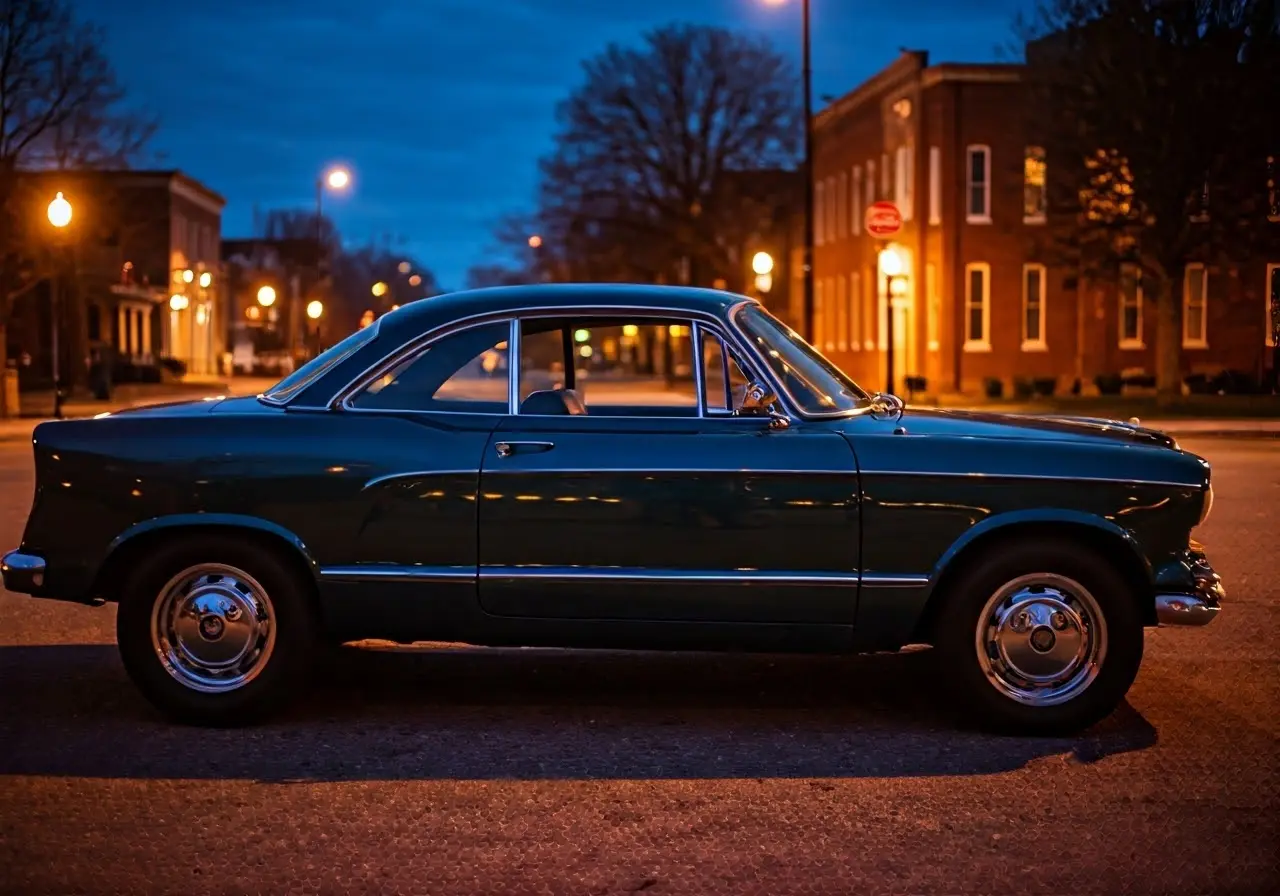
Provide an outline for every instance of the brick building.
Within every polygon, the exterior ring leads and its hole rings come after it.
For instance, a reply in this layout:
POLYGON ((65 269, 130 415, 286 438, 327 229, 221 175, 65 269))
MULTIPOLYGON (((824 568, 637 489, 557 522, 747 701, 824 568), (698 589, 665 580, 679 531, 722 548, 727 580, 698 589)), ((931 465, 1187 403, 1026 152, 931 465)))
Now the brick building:
MULTIPOLYGON (((221 213, 226 200, 197 181, 176 170, 58 171, 23 173, 23 195, 31 220, 43 220, 48 201, 60 190, 73 205, 73 221, 63 234, 48 234, 50 246, 58 239, 61 294, 59 321, 62 368, 65 380, 76 383, 78 368, 92 349, 103 349, 113 357, 117 378, 137 378, 141 369, 155 369, 162 359, 175 359, 193 374, 219 374, 225 345, 226 321, 220 267, 221 213)), ((10 354, 31 359, 23 378, 42 379, 49 369, 49 291, 41 287, 16 301, 7 334, 10 354)))
MULTIPOLYGON (((1079 380, 1087 393, 1101 374, 1154 374, 1155 316, 1135 282, 1112 286, 1088 283, 1046 263, 1045 157, 1022 122, 1023 85, 1021 65, 929 64, 927 52, 905 52, 892 64, 816 115, 814 127, 815 225, 815 344, 857 380, 878 390, 887 383, 888 289, 884 251, 890 248, 903 273, 892 281, 895 389, 904 391, 906 376, 926 377, 929 393, 982 392, 988 379, 999 379, 1008 395, 1015 380, 1052 379, 1060 392, 1079 380), (893 200, 903 215, 903 228, 888 242, 865 233, 864 210, 876 200, 893 200)), ((1271 257, 1242 258, 1226 268, 1189 266, 1184 278, 1183 374, 1235 371, 1265 379, 1274 365, 1269 319, 1270 302, 1280 302, 1280 226, 1271 257)), ((795 288, 791 305, 802 300, 795 288)))

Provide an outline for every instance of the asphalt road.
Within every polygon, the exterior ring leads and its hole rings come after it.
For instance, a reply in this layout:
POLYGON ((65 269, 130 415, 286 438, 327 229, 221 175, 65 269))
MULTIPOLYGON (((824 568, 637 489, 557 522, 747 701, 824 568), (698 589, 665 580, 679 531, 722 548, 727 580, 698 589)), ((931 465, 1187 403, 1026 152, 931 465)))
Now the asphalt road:
MULTIPOLYGON (((289 718, 267 727, 233 732, 168 727, 131 689, 113 649, 114 612, 0 595, 0 893, 632 893, 1234 893, 1280 893, 1280 583, 1280 442, 1204 440, 1187 445, 1214 461, 1218 503, 1200 536, 1229 587, 1230 605, 1209 629, 1149 632, 1145 665, 1125 707, 1095 730, 1075 739, 1004 739, 958 730, 931 700, 927 654, 839 659, 437 649, 417 653, 349 650, 289 718)), ((28 445, 0 443, 0 546, 16 544, 32 490, 28 445)))

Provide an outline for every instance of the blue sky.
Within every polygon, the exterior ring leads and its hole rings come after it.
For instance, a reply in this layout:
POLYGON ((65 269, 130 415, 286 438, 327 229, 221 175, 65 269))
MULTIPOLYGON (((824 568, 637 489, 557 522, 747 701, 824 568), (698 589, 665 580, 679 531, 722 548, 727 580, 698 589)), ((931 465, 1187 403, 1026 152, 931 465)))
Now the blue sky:
MULTIPOLYGON (((77 0, 77 12, 107 29, 108 49, 132 100, 160 117, 162 125, 152 147, 164 167, 179 167, 227 197, 223 237, 249 235, 255 209, 312 206, 316 173, 333 160, 349 163, 356 178, 350 195, 325 201, 349 243, 389 238, 431 268, 445 288, 461 287, 468 266, 491 259, 491 225, 505 212, 528 207, 536 181, 536 159, 550 148, 556 103, 580 80, 580 62, 613 41, 634 42, 647 29, 678 20, 763 31, 799 63, 800 0, 409 0, 92 0, 77 0)), ((823 94, 840 95, 891 61, 902 47, 927 50, 933 62, 995 60, 1009 39, 1012 17, 1024 0, 812 0, 815 108, 823 94)))

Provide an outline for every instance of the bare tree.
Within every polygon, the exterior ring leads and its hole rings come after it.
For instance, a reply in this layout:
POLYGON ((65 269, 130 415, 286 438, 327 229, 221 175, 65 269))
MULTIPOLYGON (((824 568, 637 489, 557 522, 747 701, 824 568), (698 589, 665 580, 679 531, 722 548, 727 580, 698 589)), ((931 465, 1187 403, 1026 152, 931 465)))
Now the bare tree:
POLYGON ((1144 300, 1154 305, 1156 321, 1156 380, 1163 397, 1181 393, 1184 324, 1200 332, 1201 320, 1184 321, 1182 283, 1186 264, 1240 261, 1261 240, 1274 239, 1267 218, 1267 157, 1280 155, 1280 130, 1271 111, 1280 107, 1277 0, 1043 0, 1033 19, 1020 23, 1021 36, 1026 39, 1032 134, 1043 144, 1048 162, 1050 220, 1054 237, 1050 249, 1091 280, 1117 282, 1130 275, 1140 278, 1144 300))
POLYGON ((21 172, 50 168, 123 167, 139 153, 155 128, 152 123, 123 106, 124 93, 103 50, 103 36, 98 28, 76 22, 66 0, 6 0, 0 7, 0 369, 4 368, 6 351, 4 330, 15 299, 36 286, 45 274, 41 261, 47 257, 46 222, 32 215, 33 197, 24 195, 21 172))
POLYGON ((710 281, 727 275, 737 263, 736 251, 771 202, 759 202, 741 173, 792 165, 801 133, 798 82, 790 65, 762 39, 708 26, 670 25, 648 33, 639 48, 614 45, 584 64, 585 82, 561 105, 554 151, 542 161, 538 211, 531 226, 542 240, 536 260, 542 273, 553 272, 554 279, 710 281))

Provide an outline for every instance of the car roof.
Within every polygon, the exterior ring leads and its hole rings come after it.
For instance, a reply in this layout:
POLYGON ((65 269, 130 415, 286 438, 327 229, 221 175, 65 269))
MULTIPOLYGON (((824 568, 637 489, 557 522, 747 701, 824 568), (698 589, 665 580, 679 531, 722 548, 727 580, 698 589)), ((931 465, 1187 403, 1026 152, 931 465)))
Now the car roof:
POLYGON ((535 284, 492 287, 447 293, 409 303, 383 317, 383 329, 420 329, 459 319, 490 313, 517 312, 545 307, 636 308, 658 310, 670 309, 722 316, 731 307, 744 301, 756 302, 748 297, 722 290, 680 286, 604 283, 571 283, 567 284, 535 284))

